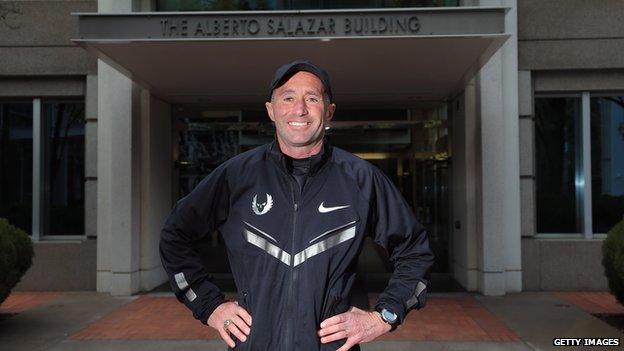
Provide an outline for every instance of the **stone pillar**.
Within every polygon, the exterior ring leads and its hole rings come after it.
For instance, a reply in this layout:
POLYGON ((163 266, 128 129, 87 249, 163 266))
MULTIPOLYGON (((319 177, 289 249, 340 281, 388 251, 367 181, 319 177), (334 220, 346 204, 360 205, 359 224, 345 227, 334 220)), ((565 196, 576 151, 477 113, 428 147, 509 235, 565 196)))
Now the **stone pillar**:
POLYGON ((151 95, 149 91, 143 90, 142 95, 142 104, 143 108, 141 116, 141 167, 142 171, 141 194, 140 273, 140 289, 145 292, 150 290, 166 281, 167 277, 161 263, 158 247, 161 229, 172 208, 172 159, 172 126, 171 105, 151 95))
POLYGON ((521 250, 520 207, 519 138, 518 103, 517 30, 517 10, 516 0, 481 0, 481 6, 505 6, 510 8, 505 17, 505 31, 511 36, 503 46, 480 71, 478 79, 478 87, 480 98, 480 183, 478 194, 480 198, 478 232, 480 236, 478 243, 478 290, 486 295, 500 295, 521 290, 521 250))
MULTIPOLYGON (((98 64, 97 89, 98 93, 97 164, 97 216, 98 256, 97 290, 115 295, 129 295, 137 292, 150 290, 166 281, 166 276, 161 264, 158 249, 160 230, 172 207, 172 135, 171 108, 169 104, 154 97, 111 66, 100 60, 98 64)), ((98 1, 98 11, 102 13, 120 13, 153 9, 154 2, 150 0, 135 0, 131 1, 98 1)))
MULTIPOLYGON (((100 59, 98 65, 98 126, 97 131, 98 139, 97 168, 98 176, 97 229, 98 235, 97 290, 117 295, 128 295, 139 291, 139 248, 140 210, 139 193, 140 168, 136 166, 137 144, 132 134, 137 134, 140 108, 139 89, 126 77, 100 59)), ((112 12, 119 13, 132 11, 132 2, 98 1, 98 12, 103 13, 112 12)))
POLYGON ((476 194, 477 176, 476 151, 479 147, 478 130, 478 101, 476 97, 475 79, 472 79, 465 87, 464 92, 453 101, 452 121, 453 125, 452 169, 453 179, 452 187, 453 191, 452 201, 453 211, 453 269, 454 279, 468 291, 476 291, 478 266, 477 257, 477 219, 476 194))

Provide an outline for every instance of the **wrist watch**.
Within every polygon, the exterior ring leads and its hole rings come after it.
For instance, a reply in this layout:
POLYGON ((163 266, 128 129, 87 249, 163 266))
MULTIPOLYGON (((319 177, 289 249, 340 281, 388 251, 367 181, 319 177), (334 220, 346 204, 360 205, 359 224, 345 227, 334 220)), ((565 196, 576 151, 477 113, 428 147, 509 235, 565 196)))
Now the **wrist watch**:
POLYGON ((379 313, 383 321, 391 326, 391 331, 395 330, 397 328, 398 324, 398 315, 395 313, 385 308, 382 308, 377 310, 379 313))

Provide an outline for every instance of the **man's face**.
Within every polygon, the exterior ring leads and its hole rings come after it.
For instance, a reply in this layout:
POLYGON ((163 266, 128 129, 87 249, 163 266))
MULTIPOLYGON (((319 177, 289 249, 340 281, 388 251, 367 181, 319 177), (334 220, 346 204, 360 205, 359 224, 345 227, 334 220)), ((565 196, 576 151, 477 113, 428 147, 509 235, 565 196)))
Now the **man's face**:
POLYGON ((294 75, 280 87, 274 90, 271 102, 265 104, 270 119, 275 123, 277 136, 280 146, 288 150, 281 150, 288 154, 289 150, 306 149, 311 148, 320 143, 324 135, 324 131, 327 124, 332 117, 335 110, 335 105, 328 102, 324 97, 324 87, 320 79, 312 73, 301 71, 294 75))

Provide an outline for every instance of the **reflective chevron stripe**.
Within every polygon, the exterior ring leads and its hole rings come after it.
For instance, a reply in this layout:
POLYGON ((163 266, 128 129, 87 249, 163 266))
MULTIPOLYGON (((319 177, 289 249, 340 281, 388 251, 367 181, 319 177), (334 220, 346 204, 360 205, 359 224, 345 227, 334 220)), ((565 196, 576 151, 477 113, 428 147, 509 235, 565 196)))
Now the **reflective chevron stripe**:
MULTIPOLYGON (((355 225, 338 232, 322 241, 316 243, 309 246, 305 249, 295 255, 292 264, 293 267, 300 265, 310 258, 323 252, 335 246, 354 238, 356 231, 355 225)), ((287 266, 291 266, 291 254, 282 249, 260 236, 246 228, 244 228, 244 234, 246 241, 279 260, 287 266)), ((246 223, 250 227, 258 231, 262 234, 274 240, 271 236, 246 223)), ((331 232, 326 232, 311 241, 313 241, 331 232)), ((354 224, 352 222, 345 225, 354 224)))
POLYGON ((244 233, 247 241, 251 244, 261 249, 270 255, 276 258, 281 261, 285 264, 289 266, 290 265, 291 255, 265 239, 253 233, 247 229, 244 229, 244 233))

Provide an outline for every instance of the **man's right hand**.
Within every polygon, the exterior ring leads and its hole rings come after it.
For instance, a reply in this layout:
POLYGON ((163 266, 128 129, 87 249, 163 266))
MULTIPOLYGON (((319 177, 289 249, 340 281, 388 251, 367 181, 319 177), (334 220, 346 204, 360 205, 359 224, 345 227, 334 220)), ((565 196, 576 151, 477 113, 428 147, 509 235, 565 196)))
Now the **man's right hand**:
POLYGON ((207 322, 208 325, 218 331, 221 337, 229 347, 235 348, 235 343, 231 336, 233 335, 242 342, 245 342, 250 332, 250 328, 252 324, 252 317, 245 309, 239 306, 237 302, 225 302, 217 307, 210 316, 207 322), (225 323, 228 319, 231 323, 225 323))

